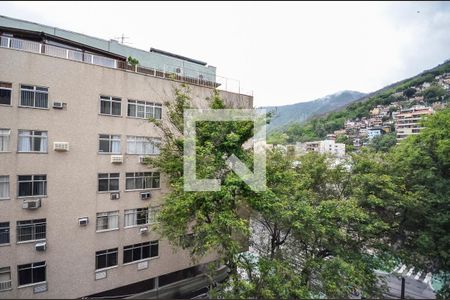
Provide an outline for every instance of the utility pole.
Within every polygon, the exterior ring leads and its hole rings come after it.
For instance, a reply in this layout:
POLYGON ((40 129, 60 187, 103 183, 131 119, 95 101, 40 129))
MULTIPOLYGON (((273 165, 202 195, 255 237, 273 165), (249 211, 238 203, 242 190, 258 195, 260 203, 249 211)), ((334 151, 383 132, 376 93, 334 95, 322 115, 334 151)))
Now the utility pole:
POLYGON ((405 279, 406 278, 402 277, 401 288, 401 294, 400 299, 405 299, 405 279))

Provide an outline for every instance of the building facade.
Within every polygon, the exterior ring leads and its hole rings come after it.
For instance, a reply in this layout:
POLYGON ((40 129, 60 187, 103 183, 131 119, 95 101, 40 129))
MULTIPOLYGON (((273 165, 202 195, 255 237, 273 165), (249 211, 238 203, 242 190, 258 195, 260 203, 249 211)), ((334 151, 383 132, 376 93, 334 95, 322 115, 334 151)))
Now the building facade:
POLYGON ((410 135, 414 135, 419 133, 422 128, 420 124, 421 119, 429 115, 433 114, 434 110, 430 107, 420 106, 414 106, 413 108, 401 110, 398 114, 394 114, 395 126, 397 136, 397 140, 402 140, 410 135))
MULTIPOLYGON (((117 296, 124 292, 119 288, 141 283, 140 289, 150 290, 173 281, 168 275, 190 273, 193 267, 216 260, 213 253, 193 264, 187 251, 174 249, 149 226, 153 224, 164 195, 168 191, 164 174, 143 164, 142 156, 158 155, 161 136, 158 129, 145 118, 152 117, 167 122, 165 103, 173 100, 175 87, 182 82, 189 83, 194 106, 206 108, 215 84, 215 80, 163 72, 151 66, 128 66, 125 56, 83 44, 78 40, 30 31, 27 21, 8 28, 0 21, 0 58, 1 62, 0 83, 0 298, 75 298, 105 294, 114 289, 117 296)), ((224 101, 232 107, 251 108, 254 100, 251 96, 221 91, 224 101)))
POLYGON ((327 140, 301 143, 296 143, 295 149, 297 154, 301 155, 310 152, 317 152, 321 154, 328 154, 337 157, 341 158, 345 156, 345 143, 336 143, 334 139, 325 139, 327 140))

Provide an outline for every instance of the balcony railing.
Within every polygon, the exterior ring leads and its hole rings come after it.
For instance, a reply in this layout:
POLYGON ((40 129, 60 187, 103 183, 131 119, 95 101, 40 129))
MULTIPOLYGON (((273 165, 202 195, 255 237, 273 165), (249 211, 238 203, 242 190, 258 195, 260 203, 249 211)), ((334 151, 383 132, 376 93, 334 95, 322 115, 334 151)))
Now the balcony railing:
POLYGON ((0 282, 0 291, 9 290, 11 289, 11 283, 12 281, 10 280, 8 281, 6 281, 0 282))
POLYGON ((164 69, 150 68, 139 65, 133 66, 124 61, 117 60, 103 56, 85 52, 37 42, 9 37, 0 36, 0 47, 14 49, 47 55, 106 67, 125 70, 156 77, 168 79, 211 88, 217 88, 224 91, 241 94, 253 95, 253 91, 243 91, 240 86, 240 81, 211 74, 204 73, 194 70, 188 70, 174 66, 164 65, 164 69))

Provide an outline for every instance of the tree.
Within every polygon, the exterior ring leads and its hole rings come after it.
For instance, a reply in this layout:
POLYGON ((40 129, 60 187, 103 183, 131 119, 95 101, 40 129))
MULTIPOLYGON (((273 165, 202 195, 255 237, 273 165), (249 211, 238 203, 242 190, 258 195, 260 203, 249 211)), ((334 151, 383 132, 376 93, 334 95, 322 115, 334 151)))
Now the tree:
POLYGON ((407 88, 407 89, 403 91, 403 95, 407 98, 409 99, 410 98, 414 96, 417 91, 415 88, 411 87, 407 88))
POLYGON ((137 59, 130 56, 129 56, 127 60, 128 62, 131 66, 135 66, 139 64, 139 60, 137 60, 137 59))
POLYGON ((441 87, 435 84, 433 85, 430 86, 430 87, 423 91, 424 100, 430 102, 434 102, 442 100, 443 96, 447 95, 446 94, 446 91, 441 87))
POLYGON ((377 151, 388 152, 392 147, 396 145, 397 141, 395 132, 385 134, 374 137, 371 141, 369 145, 373 150, 377 151))

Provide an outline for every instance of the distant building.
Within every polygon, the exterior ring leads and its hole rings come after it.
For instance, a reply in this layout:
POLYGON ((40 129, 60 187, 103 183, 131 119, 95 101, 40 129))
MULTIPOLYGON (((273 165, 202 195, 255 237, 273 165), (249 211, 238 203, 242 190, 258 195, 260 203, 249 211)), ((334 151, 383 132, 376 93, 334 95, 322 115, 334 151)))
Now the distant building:
POLYGON ((317 152, 323 154, 330 154, 337 157, 345 157, 345 144, 341 143, 337 143, 332 139, 328 139, 323 141, 317 141, 301 143, 297 143, 295 149, 297 154, 301 155, 310 152, 317 152))
POLYGON ((420 125, 420 120, 424 117, 433 114, 434 110, 430 107, 420 106, 414 106, 413 108, 401 110, 398 114, 395 114, 395 126, 397 134, 397 140, 405 139, 408 135, 418 134, 422 128, 420 125))
POLYGON ((374 137, 382 135, 385 132, 380 128, 368 128, 367 131, 367 136, 369 140, 372 140, 374 137))

